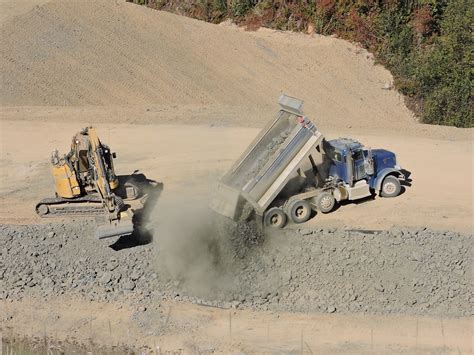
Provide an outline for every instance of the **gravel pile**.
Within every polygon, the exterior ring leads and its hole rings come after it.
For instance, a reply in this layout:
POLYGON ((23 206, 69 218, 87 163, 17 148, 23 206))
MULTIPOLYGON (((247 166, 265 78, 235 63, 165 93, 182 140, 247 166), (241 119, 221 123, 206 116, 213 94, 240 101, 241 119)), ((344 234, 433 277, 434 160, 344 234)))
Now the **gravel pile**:
POLYGON ((0 225, 0 300, 19 299, 25 296, 47 299, 62 294, 109 302, 123 302, 145 306, 164 299, 172 299, 222 307, 311 312, 362 312, 382 314, 394 313, 448 316, 473 315, 472 254, 472 236, 449 232, 436 232, 426 229, 396 229, 378 232, 335 229, 305 230, 286 230, 270 236, 244 253, 238 253, 239 243, 214 239, 198 252, 194 244, 192 251, 186 249, 186 243, 169 253, 176 262, 188 262, 177 272, 171 273, 163 262, 167 258, 166 249, 160 249, 160 238, 157 232, 153 242, 141 245, 131 238, 122 238, 112 244, 108 241, 94 239, 94 224, 88 221, 75 224, 55 224, 22 226, 0 225), (209 260, 202 272, 196 272, 203 258, 209 260))
POLYGON ((426 314, 450 316, 472 315, 474 302, 472 290, 472 236, 465 236, 450 232, 440 233, 425 229, 412 230, 396 229, 374 233, 332 229, 300 230, 296 233, 287 232, 270 240, 248 265, 260 265, 261 270, 255 269, 249 274, 250 278, 258 275, 257 284, 266 284, 268 288, 261 296, 271 304, 276 304, 279 309, 297 311, 348 312, 426 314), (271 284, 278 286, 271 290, 271 284))
MULTIPOLYGON (((236 180, 235 173, 233 180, 234 180, 233 184, 235 188, 241 189, 251 180, 257 176, 259 176, 260 172, 264 166, 268 163, 269 159, 278 151, 282 149, 282 146, 292 131, 293 126, 289 126, 282 132, 271 139, 265 147, 259 146, 259 149, 253 150, 251 155, 244 160, 246 164, 250 161, 250 166, 243 170, 243 175, 236 180)), ((265 140, 269 138, 265 136, 265 140)))
POLYGON ((141 246, 126 248, 137 244, 125 239, 111 246, 116 249, 125 248, 116 252, 107 242, 103 243, 94 238, 94 225, 93 221, 73 225, 55 224, 18 226, 0 225, 0 299, 20 299, 25 295, 41 297, 45 299, 63 294, 81 295, 90 300, 114 300, 120 297, 139 301, 148 296, 149 281, 156 277, 148 266, 152 256, 151 247, 141 246))

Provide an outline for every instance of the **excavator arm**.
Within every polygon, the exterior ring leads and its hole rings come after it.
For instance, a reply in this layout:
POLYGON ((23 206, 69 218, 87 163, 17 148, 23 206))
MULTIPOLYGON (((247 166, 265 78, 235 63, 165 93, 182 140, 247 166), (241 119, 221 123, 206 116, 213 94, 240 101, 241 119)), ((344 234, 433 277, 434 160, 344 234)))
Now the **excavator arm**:
POLYGON ((88 127, 88 133, 90 144, 90 149, 92 164, 95 176, 94 183, 97 190, 101 195, 105 205, 111 215, 116 214, 117 212, 116 198, 111 189, 109 182, 107 167, 105 166, 104 155, 105 154, 103 146, 101 144, 96 131, 93 127, 88 127))

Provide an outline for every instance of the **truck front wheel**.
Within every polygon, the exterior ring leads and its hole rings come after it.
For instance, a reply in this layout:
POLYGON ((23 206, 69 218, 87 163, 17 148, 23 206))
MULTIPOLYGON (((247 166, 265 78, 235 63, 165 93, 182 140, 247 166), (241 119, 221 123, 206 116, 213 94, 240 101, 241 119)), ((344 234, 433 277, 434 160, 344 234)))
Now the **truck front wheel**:
POLYGON ((328 213, 332 211, 334 207, 336 202, 334 197, 331 193, 327 192, 322 192, 321 194, 317 196, 316 201, 316 205, 319 211, 323 213, 328 213))
POLYGON ((399 195, 401 191, 401 185, 399 180, 394 176, 391 175, 384 178, 381 189, 381 196, 384 197, 395 197, 399 195))
POLYGON ((267 227, 279 228, 283 228, 286 224, 287 219, 286 215, 281 208, 273 207, 266 212, 264 216, 264 225, 267 227))

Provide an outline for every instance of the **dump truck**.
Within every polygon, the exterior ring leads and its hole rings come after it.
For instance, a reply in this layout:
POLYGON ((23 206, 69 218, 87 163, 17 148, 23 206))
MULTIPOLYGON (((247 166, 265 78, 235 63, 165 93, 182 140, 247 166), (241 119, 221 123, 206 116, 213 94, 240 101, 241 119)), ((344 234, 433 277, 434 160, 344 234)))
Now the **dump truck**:
POLYGON ((395 153, 382 149, 373 150, 366 148, 356 140, 345 138, 326 140, 324 136, 302 111, 303 101, 283 94, 279 100, 280 108, 275 118, 264 127, 245 151, 218 183, 215 193, 210 203, 210 208, 221 215, 237 221, 252 215, 262 227, 272 227, 283 228, 289 220, 296 224, 306 222, 314 212, 330 213, 337 203, 346 200, 357 200, 377 193, 384 197, 396 197, 401 191, 401 182, 404 176, 401 169, 397 164, 395 153), (248 205, 253 213, 248 215, 248 205))
POLYGON ((131 175, 124 179, 120 179, 115 172, 113 160, 116 156, 107 145, 100 141, 95 127, 86 127, 73 136, 70 151, 62 156, 56 149, 51 156, 51 170, 54 180, 55 196, 41 200, 35 206, 36 213, 42 218, 56 217, 92 216, 104 221, 96 230, 96 236, 100 239, 128 235, 134 231, 134 211, 142 207, 146 198, 140 185, 144 181, 142 174, 131 175), (136 203, 132 207, 133 201, 140 199, 141 203, 136 203))

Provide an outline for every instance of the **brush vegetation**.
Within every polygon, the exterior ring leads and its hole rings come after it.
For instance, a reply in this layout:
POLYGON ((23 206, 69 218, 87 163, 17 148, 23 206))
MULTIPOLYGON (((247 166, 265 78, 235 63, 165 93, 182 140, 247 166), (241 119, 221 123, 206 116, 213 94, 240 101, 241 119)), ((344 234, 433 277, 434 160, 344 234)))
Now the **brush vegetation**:
POLYGON ((388 0, 384 1, 368 0, 347 1, 343 0, 190 0, 128 0, 152 8, 171 11, 183 15, 214 23, 230 19, 252 31, 264 27, 281 30, 313 32, 325 35, 333 35, 359 43, 374 54, 377 61, 387 67, 395 77, 395 86, 407 99, 407 104, 420 118, 422 122, 428 123, 461 127, 473 127, 473 100, 471 83, 473 55, 472 30, 474 19, 474 6, 470 0, 412 0, 402 1, 388 0))

